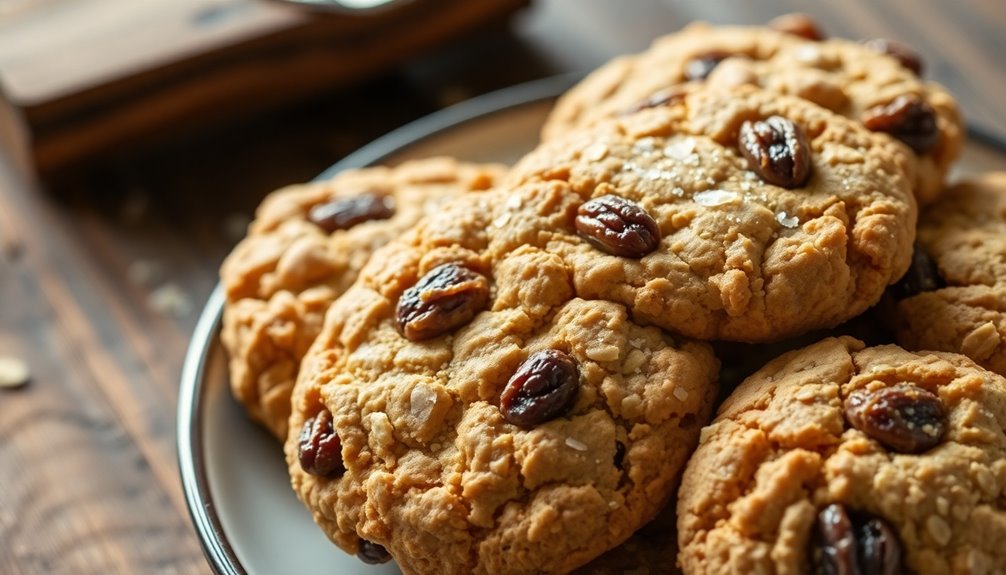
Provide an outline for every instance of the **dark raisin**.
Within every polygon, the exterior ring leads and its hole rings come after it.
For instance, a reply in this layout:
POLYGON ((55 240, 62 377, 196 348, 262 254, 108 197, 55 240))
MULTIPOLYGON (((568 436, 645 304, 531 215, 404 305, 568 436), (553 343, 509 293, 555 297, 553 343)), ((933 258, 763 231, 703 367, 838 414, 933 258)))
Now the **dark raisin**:
POLYGON ((922 76, 924 69, 924 64, 920 55, 912 48, 902 43, 882 38, 869 40, 864 42, 865 46, 874 51, 883 54, 889 55, 898 60, 901 65, 910 70, 917 76, 922 76))
POLYGON ((859 561, 854 530, 851 521, 843 506, 833 504, 824 508, 818 515, 814 540, 813 558, 817 568, 817 572, 826 575, 850 575, 859 573, 858 567, 859 561))
POLYGON ((769 21, 767 25, 768 27, 780 32, 797 36, 813 41, 822 41, 826 36, 816 21, 806 14, 798 13, 792 13, 779 16, 769 21))
POLYGON ((622 257, 639 258, 654 251, 659 245, 661 237, 659 227, 653 218, 636 203, 614 195, 605 195, 588 201, 580 206, 575 221, 575 226, 579 235, 595 247, 604 252, 622 257))
POLYGON ((938 140, 938 125, 935 112, 930 106, 915 95, 901 95, 890 103, 875 106, 865 111, 862 118, 863 124, 872 131, 888 133, 906 144, 917 153, 923 154, 933 149, 938 140))
POLYGON ((878 518, 870 518, 863 523, 861 528, 857 530, 857 545, 860 550, 860 559, 863 574, 896 575, 901 574, 901 545, 896 533, 887 523, 878 518))
POLYGON ((911 384, 898 384, 893 386, 874 390, 858 390, 849 395, 844 404, 846 417, 851 425, 889 448, 902 453, 916 454, 929 450, 940 442, 947 428, 946 415, 942 401, 935 394, 911 384))
POLYGON ((372 192, 345 198, 337 199, 313 207, 308 214, 308 220, 329 234, 339 230, 346 230, 366 221, 387 219, 393 216, 395 212, 394 200, 389 196, 372 192))
POLYGON ((813 548, 811 553, 816 573, 824 575, 893 575, 902 573, 901 556, 901 544, 894 530, 883 520, 863 512, 849 512, 841 504, 831 504, 819 512, 812 541, 813 548))
POLYGON ((621 115, 630 115, 646 109, 667 106, 683 101, 687 93, 687 89, 683 86, 675 86, 660 91, 637 103, 624 111, 621 115))
POLYGON ((524 427, 531 427, 558 417, 570 408, 576 397, 579 386, 579 372, 576 363, 564 352, 552 349, 535 352, 521 365, 509 380, 500 396, 500 409, 505 419, 513 424, 524 427))
POLYGON ((616 441, 616 446, 614 458, 614 464, 617 469, 623 470, 623 463, 626 452, 626 448, 625 444, 620 441, 616 441))
POLYGON ((936 264, 926 251, 916 245, 913 252, 911 264, 908 270, 902 278, 891 287, 891 293, 897 299, 905 299, 926 292, 934 291, 943 288, 946 284, 940 275, 936 264))
POLYGON ((489 295, 489 281, 482 275, 466 267, 453 263, 447 263, 433 268, 414 285, 403 293, 398 302, 396 312, 396 324, 399 332, 409 340, 418 341, 436 337, 467 323, 486 306, 489 295))
POLYGON ((376 543, 361 539, 358 546, 357 557, 364 562, 368 564, 381 564, 386 563, 391 560, 391 555, 384 547, 376 543))
POLYGON ((305 421, 299 439, 299 461, 302 469, 309 474, 321 477, 329 478, 341 475, 345 470, 341 455, 341 443, 338 436, 334 431, 332 415, 329 411, 323 410, 314 417, 305 421))
POLYGON ((733 55, 731 53, 719 50, 715 50, 697 56, 686 62, 685 66, 684 75, 687 80, 705 80, 720 62, 733 55))
POLYGON ((809 146, 801 128, 789 119, 779 116, 771 116, 762 121, 745 121, 741 126, 739 133, 739 149, 748 161, 752 170, 768 183, 787 188, 801 187, 809 179, 811 171, 811 155, 809 146))

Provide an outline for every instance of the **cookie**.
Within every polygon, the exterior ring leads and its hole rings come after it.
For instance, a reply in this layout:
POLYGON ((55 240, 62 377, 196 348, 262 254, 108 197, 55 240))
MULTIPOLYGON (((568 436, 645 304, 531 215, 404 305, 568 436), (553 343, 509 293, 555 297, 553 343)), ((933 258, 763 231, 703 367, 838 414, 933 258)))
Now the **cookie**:
POLYGON ((831 338, 777 358, 749 378, 723 403, 714 422, 703 430, 701 441, 685 472, 678 502, 678 524, 682 571, 689 574, 747 573, 1006 573, 1006 399, 1006 380, 959 355, 939 352, 911 353, 893 345, 868 348, 854 338, 831 338))
POLYGON ((905 47, 886 41, 863 44, 841 39, 811 41, 798 35, 760 27, 713 26, 699 22, 655 41, 650 49, 638 55, 620 57, 598 69, 560 99, 542 131, 544 139, 552 139, 576 127, 589 125, 642 105, 653 104, 673 98, 677 87, 690 82, 727 87, 749 83, 776 93, 798 96, 884 133, 890 133, 910 147, 917 167, 914 188, 920 203, 928 203, 942 191, 944 177, 961 150, 965 134, 958 105, 944 88, 921 80, 916 73, 920 60, 905 47))
POLYGON ((286 453, 294 489, 324 531, 341 548, 370 562, 394 557, 406 574, 567 573, 624 541, 659 510, 670 497, 715 396, 716 361, 708 345, 672 337, 658 329, 635 324, 622 304, 577 298, 571 272, 560 257, 529 242, 513 247, 496 239, 503 229, 518 230, 529 239, 553 233, 540 219, 511 223, 498 215, 510 204, 556 188, 547 183, 460 197, 373 256, 354 285, 330 307, 323 330, 303 364, 295 391, 286 453))
POLYGON ((523 222, 551 212, 557 214, 556 233, 530 240, 511 232, 513 242, 538 241, 572 268, 575 290, 580 297, 620 302, 630 308, 634 318, 697 339, 766 342, 836 325, 859 314, 879 300, 886 286, 902 276, 910 263, 917 209, 911 190, 912 164, 906 147, 804 100, 745 86, 727 90, 695 85, 670 103, 606 121, 549 140, 520 161, 506 177, 507 187, 535 181, 564 184, 575 196, 562 202, 546 197, 514 206, 510 219, 523 222), (630 254, 611 243, 625 242, 630 254))
POLYGON ((929 349, 962 353, 984 367, 1006 376, 1006 173, 997 172, 952 186, 943 197, 920 216, 917 251, 910 269, 903 280, 891 289, 891 294, 896 300, 897 343, 909 349, 929 349))
POLYGON ((287 187, 268 196, 257 211, 246 238, 237 245, 221 266, 221 280, 226 296, 223 319, 222 341, 229 356, 229 371, 233 394, 252 416, 279 438, 285 440, 290 396, 300 361, 321 327, 323 316, 331 302, 349 287, 373 251, 394 238, 443 201, 468 191, 488 189, 503 172, 503 166, 465 164, 446 157, 405 163, 395 168, 378 167, 342 172, 331 180, 287 187))

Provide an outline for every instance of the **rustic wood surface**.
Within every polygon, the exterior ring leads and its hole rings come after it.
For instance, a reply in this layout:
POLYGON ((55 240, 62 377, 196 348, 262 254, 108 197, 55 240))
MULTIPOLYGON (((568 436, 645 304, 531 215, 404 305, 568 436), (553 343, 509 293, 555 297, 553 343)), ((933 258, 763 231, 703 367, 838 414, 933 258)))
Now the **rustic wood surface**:
MULTIPOLYGON (((181 494, 175 454, 174 418, 181 361, 199 309, 215 282, 219 262, 239 236, 255 204, 273 187, 308 179, 350 151, 394 127, 456 101, 517 82, 564 71, 592 68, 618 53, 642 49, 653 38, 695 19, 754 24, 786 11, 800 10, 815 14, 832 34, 859 37, 888 36, 913 44, 926 56, 930 77, 945 83, 958 95, 970 120, 1006 135, 1006 108, 998 104, 1005 90, 1006 12, 1001 0, 847 0, 843 2, 685 0, 538 0, 533 9, 517 16, 508 28, 466 39, 353 90, 346 90, 246 123, 89 166, 40 190, 23 168, 23 146, 0 108, 0 113, 0 277, 0 357, 18 357, 31 367, 31 383, 19 389, 0 389, 0 574, 208 573, 181 494)), ((983 161, 1006 168, 1002 157, 986 150, 983 161)))

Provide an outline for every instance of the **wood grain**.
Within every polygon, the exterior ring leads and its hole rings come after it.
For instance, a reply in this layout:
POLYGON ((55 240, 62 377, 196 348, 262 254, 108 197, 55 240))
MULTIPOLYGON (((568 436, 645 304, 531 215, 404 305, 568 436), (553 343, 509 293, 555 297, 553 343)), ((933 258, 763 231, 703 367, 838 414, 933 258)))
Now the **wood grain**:
MULTIPOLYGON (((147 150, 127 150, 62 176, 42 192, 27 173, 16 151, 23 143, 16 129, 0 130, 0 343, 0 355, 24 358, 32 368, 32 382, 22 390, 0 391, 0 574, 208 573, 182 499, 175 460, 174 419, 181 362, 198 310, 216 281, 216 269, 259 199, 272 188, 311 178, 332 162, 382 133, 457 100, 517 82, 554 73, 592 68, 618 53, 643 49, 652 39, 696 19, 757 24, 785 11, 800 10, 816 15, 832 33, 857 37, 886 36, 908 41, 926 55, 931 77, 951 87, 971 119, 1006 134, 1006 111, 998 103, 1006 78, 999 56, 1006 53, 1006 13, 997 0, 896 0, 831 3, 776 0, 756 2, 660 0, 540 0, 508 28, 481 33, 353 89, 325 91, 308 103, 270 113, 235 126, 178 138, 147 150)), ((1006 169, 1003 154, 983 148, 977 155, 982 167, 1006 169)))

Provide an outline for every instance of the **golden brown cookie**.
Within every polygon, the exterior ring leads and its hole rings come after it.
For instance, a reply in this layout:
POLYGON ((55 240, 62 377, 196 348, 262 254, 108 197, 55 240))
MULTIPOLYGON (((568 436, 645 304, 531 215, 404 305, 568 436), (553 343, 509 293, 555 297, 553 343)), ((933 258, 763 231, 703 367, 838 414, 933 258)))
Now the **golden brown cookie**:
POLYGON ((686 574, 756 573, 916 573, 927 574, 1006 573, 1006 383, 1001 376, 984 370, 962 355, 936 352, 912 353, 892 345, 867 348, 853 338, 831 338, 777 358, 749 378, 723 403, 714 422, 703 430, 700 444, 685 472, 677 506, 681 565, 686 574))
POLYGON ((987 369, 1006 376, 1006 173, 997 172, 952 186, 937 203, 929 207, 920 218, 916 256, 908 273, 890 292, 899 301, 896 308, 898 343, 910 349, 927 349, 957 352, 966 355, 987 369))
POLYGON ((544 139, 551 139, 574 128, 590 125, 604 118, 616 116, 641 105, 654 104, 673 98, 677 87, 689 82, 725 87, 752 84, 776 93, 798 96, 882 132, 890 133, 913 149, 912 159, 917 159, 915 192, 921 204, 928 203, 942 191, 945 175, 961 151, 964 135, 963 123, 956 102, 941 86, 921 80, 916 72, 919 60, 894 43, 880 42, 863 44, 841 39, 815 41, 763 27, 712 26, 697 22, 674 34, 656 40, 649 50, 637 55, 619 57, 597 70, 560 99, 542 131, 544 139))
POLYGON ((269 195, 259 208, 246 238, 238 244, 222 265, 221 278, 227 298, 224 310, 222 340, 228 353, 232 392, 254 419, 264 424, 276 436, 285 440, 289 410, 289 400, 300 361, 319 330, 328 305, 351 285, 372 252, 397 236, 445 200, 472 190, 486 190, 503 172, 503 166, 464 164, 448 158, 436 158, 405 163, 395 168, 378 167, 342 172, 331 180, 288 187, 269 195))
POLYGON ((755 342, 771 341, 838 324, 857 315, 879 300, 886 286, 902 276, 910 262, 917 208, 911 191, 912 167, 907 148, 807 101, 745 86, 727 90, 695 86, 670 103, 613 119, 551 139, 520 161, 507 176, 507 185, 538 181, 568 188, 574 196, 560 199, 545 195, 514 204, 504 231, 511 243, 533 242, 560 256, 572 270, 575 289, 580 297, 620 302, 630 308, 634 318, 694 338, 755 342), (550 234, 527 238, 519 224, 545 215, 555 218, 550 234))
POLYGON ((528 238, 554 233, 541 219, 507 225, 505 206, 554 189, 548 183, 461 197, 373 256, 354 286, 331 306, 322 332, 304 362, 294 394, 290 434, 285 448, 294 489, 336 545, 371 562, 395 558, 406 574, 567 573, 622 542, 656 514, 671 495, 686 458, 713 406, 717 363, 708 345, 672 337, 656 328, 637 325, 622 304, 577 298, 570 269, 560 257, 530 243, 515 246, 496 240, 502 229, 519 230, 528 238))

